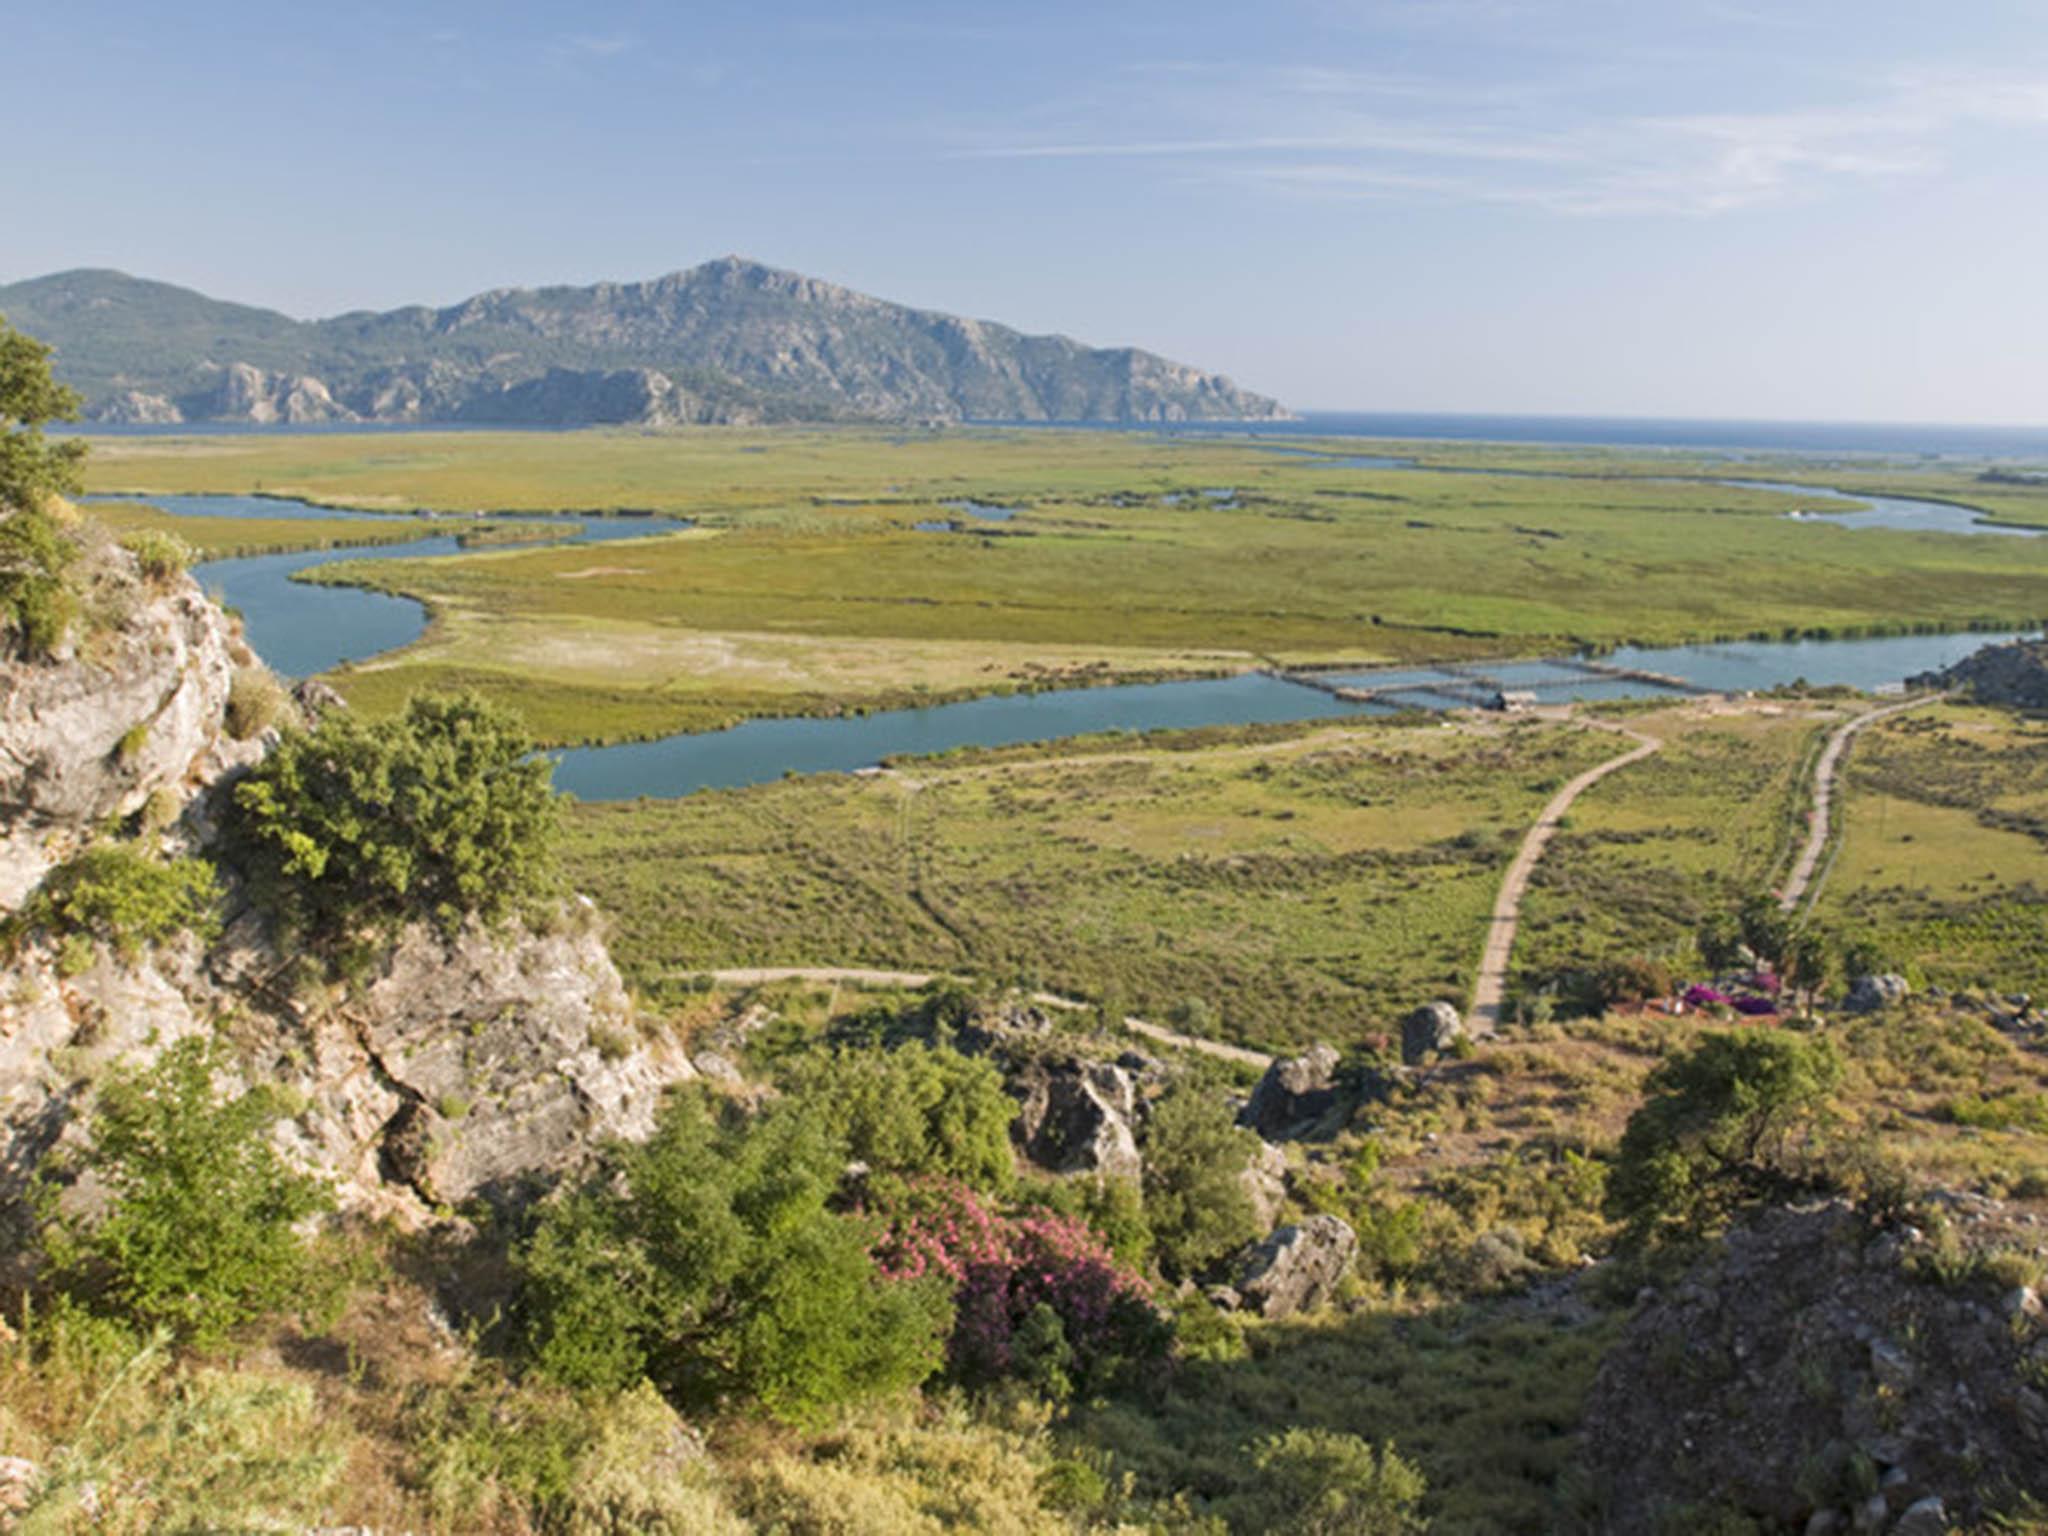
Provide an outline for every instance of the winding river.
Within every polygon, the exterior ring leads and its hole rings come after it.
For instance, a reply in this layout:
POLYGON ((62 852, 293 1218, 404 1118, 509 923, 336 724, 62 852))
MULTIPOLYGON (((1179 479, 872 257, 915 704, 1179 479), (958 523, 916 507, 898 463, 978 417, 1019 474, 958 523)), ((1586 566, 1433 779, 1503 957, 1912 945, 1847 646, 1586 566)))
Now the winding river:
MULTIPOLYGON (((588 801, 667 796, 767 782, 791 773, 858 770, 888 759, 973 746, 999 746, 1090 733, 1295 721, 1471 704, 1473 688, 1530 689, 1546 703, 1638 697, 1669 691, 1652 682, 1593 674, 1564 659, 1360 671, 1322 679, 1340 686, 1400 689, 1394 700, 1351 701, 1279 676, 1255 673, 1223 678, 994 696, 925 708, 840 717, 757 720, 716 732, 682 734, 655 741, 566 750, 557 759, 558 786, 588 801)), ((389 545, 216 560, 194 567, 195 579, 243 615, 250 644, 277 672, 300 678, 411 643, 425 630, 426 611, 415 601, 378 592, 294 581, 299 572, 333 562, 447 555, 461 551, 456 531, 440 532, 389 545)), ((1878 688, 1944 666, 2012 633, 1967 633, 1824 641, 1751 642, 1621 650, 1600 658, 1608 667, 1659 674, 1705 691, 1765 689, 1796 681, 1878 688)), ((1855 497, 1815 487, 1729 480, 1727 484, 1868 504, 1868 511, 1803 515, 1848 527, 2000 535, 2039 533, 1991 524, 1964 507, 1892 497, 1855 497)), ((93 498, 145 502, 174 514, 218 517, 335 519, 459 530, 473 519, 337 511, 283 498, 173 495, 93 498)), ((685 520, 637 516, 583 516, 566 536, 588 543, 662 535, 689 527, 685 520)), ((1413 468, 1400 460, 1331 455, 1330 467, 1413 468)), ((953 509, 979 519, 1000 520, 1012 510, 962 502, 953 509)))

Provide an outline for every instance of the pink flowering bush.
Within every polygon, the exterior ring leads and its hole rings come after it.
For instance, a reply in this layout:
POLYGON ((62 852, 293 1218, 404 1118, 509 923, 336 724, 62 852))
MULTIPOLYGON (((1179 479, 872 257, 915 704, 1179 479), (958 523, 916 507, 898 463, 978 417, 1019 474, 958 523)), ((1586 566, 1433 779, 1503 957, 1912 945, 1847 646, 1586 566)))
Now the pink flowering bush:
POLYGON ((955 1180, 927 1179, 906 1183, 878 1196, 870 1213, 881 1223, 872 1258, 882 1276, 912 1282, 940 1276, 954 1289, 955 1321, 948 1348, 948 1369, 962 1382, 983 1383, 1018 1375, 1059 1396, 1079 1385, 1102 1384, 1133 1364, 1165 1355, 1168 1328, 1150 1303, 1150 1287, 1139 1274, 1118 1262, 1097 1235, 1075 1218, 1040 1212, 1010 1215, 991 1209, 973 1190, 955 1180))

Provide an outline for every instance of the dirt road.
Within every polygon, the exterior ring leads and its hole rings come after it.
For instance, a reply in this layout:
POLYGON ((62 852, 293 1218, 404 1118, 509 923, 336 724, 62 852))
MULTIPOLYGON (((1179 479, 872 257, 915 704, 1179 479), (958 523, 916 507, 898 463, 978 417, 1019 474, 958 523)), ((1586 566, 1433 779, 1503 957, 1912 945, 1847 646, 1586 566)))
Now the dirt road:
POLYGON ((1530 875, 1576 798, 1608 775, 1656 753, 1664 745, 1660 739, 1614 723, 1587 720, 1585 724, 1625 735, 1639 744, 1631 751, 1592 767, 1570 780, 1546 805, 1527 834, 1505 876, 1496 900, 1472 995, 1470 1017, 1475 1027, 1483 1031, 1500 1025, 1509 962, 1519 921, 1519 909, 1530 875))
POLYGON ((1817 761, 1807 837, 1793 871, 1780 894, 1780 907, 1787 912, 1793 910, 1809 888, 1828 845, 1834 787, 1842 757, 1854 736, 1869 724, 1943 699, 1947 694, 1931 694, 1866 712, 1847 721, 1833 733, 1817 761))

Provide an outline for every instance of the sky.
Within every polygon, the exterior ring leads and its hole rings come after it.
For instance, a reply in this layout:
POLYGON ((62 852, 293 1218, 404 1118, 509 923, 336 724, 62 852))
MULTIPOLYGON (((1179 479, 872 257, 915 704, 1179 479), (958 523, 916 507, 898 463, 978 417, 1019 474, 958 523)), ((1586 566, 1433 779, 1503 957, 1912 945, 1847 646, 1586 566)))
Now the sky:
POLYGON ((1237 0, 1187 3, 780 0, 778 4, 262 0, 0 0, 0 281, 102 265, 303 316, 457 300, 486 288, 648 277, 733 252, 916 305, 1166 353, 1303 408, 1903 421, 2048 422, 2048 0, 1237 0))

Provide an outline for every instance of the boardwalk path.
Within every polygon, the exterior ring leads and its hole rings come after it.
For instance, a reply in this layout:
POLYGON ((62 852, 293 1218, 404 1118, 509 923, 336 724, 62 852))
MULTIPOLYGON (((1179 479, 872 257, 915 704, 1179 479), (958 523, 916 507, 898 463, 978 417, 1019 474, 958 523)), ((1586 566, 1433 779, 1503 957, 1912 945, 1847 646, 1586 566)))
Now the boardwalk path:
POLYGON ((1817 762, 1807 837, 1792 873, 1780 895, 1781 909, 1791 912, 1810 888, 1829 840, 1833 791, 1841 760, 1854 736, 1869 724, 1943 699, 1947 694, 1932 694, 1869 711, 1848 720, 1832 734, 1817 762))
MULTIPOLYGON (((845 967, 773 967, 717 970, 698 973, 723 986, 752 986, 784 981, 910 988, 922 987, 940 978, 936 973, 845 967)), ((1268 1067, 1274 1058, 1256 1050, 1191 1036, 1131 1015, 1121 1021, 1128 1030, 1156 1042, 1258 1069, 1268 1067)), ((1050 993, 1034 993, 1031 1000, 1045 1006, 1067 1011, 1079 1011, 1090 1006, 1082 1001, 1050 993)))
POLYGON ((1525 837, 1504 878, 1495 903, 1473 991, 1470 1012, 1474 1025, 1483 1031, 1500 1025, 1509 962, 1519 921, 1519 909, 1530 875, 1568 811, 1579 796, 1610 774, 1656 753, 1664 745, 1660 739, 1617 724, 1587 719, 1586 725, 1623 734, 1639 744, 1630 751, 1587 770, 1571 780, 1549 801, 1525 837))

